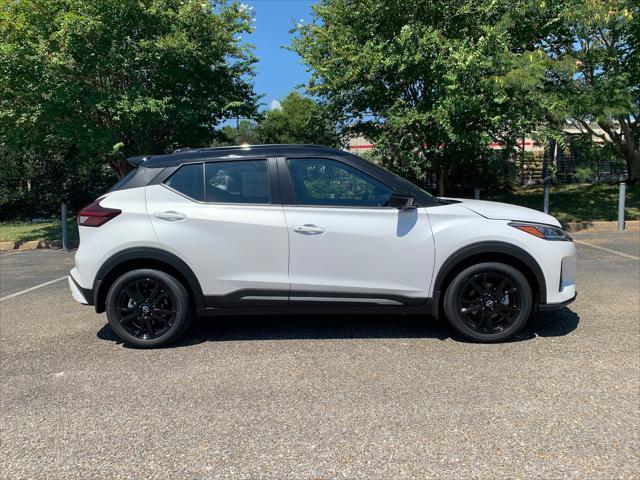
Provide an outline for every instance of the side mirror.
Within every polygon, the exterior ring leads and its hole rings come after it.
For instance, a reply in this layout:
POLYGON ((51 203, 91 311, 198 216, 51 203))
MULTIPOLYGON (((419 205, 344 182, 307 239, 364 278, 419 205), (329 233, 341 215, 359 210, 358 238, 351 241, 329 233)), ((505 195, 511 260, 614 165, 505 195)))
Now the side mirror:
POLYGON ((395 193, 395 192, 390 194, 388 202, 388 206, 402 210, 407 209, 415 207, 415 198, 409 194, 395 193))

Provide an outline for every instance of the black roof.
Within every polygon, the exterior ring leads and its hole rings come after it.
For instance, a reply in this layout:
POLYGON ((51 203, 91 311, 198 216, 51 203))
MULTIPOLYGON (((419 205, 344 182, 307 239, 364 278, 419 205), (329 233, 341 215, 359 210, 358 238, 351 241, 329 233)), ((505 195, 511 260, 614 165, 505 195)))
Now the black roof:
POLYGON ((315 145, 289 144, 276 144, 272 145, 258 145, 236 146, 218 147, 182 150, 169 154, 132 157, 126 160, 135 167, 142 165, 148 168, 158 168, 169 167, 191 162, 210 159, 232 158, 240 160, 244 158, 269 157, 300 155, 314 156, 319 155, 344 155, 349 153, 334 148, 315 145))

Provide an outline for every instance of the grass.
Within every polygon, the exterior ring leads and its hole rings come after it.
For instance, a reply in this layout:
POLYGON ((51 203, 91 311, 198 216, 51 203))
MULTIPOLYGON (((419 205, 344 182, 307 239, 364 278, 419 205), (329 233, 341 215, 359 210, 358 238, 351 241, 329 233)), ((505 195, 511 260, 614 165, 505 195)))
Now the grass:
MULTIPOLYGON (((0 241, 23 242, 34 240, 61 241, 62 236, 61 227, 61 221, 57 218, 40 223, 33 223, 22 221, 10 221, 0 222, 0 241)), ((68 222, 68 229, 69 239, 71 244, 77 243, 78 239, 78 231, 75 218, 70 218, 68 222)))
MULTIPOLYGON (((563 223, 590 221, 617 221, 619 188, 617 184, 580 184, 578 185, 563 185, 550 187, 550 213, 563 223)), ((482 199, 503 202, 541 210, 543 206, 543 187, 531 187, 501 194, 488 195, 482 199)), ((627 186, 626 192, 625 213, 626 220, 640 220, 640 186, 627 186)))

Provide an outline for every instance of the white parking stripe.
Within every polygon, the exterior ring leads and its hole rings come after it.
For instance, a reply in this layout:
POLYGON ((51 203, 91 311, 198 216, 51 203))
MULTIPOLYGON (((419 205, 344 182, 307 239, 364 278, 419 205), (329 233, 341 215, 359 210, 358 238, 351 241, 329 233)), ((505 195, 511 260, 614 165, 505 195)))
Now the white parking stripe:
POLYGON ((35 286, 15 293, 5 296, 0 298, 0 302, 4 301, 35 290, 52 284, 63 280, 67 280, 68 276, 64 276, 35 286))
POLYGON ((640 261, 640 257, 613 250, 586 242, 574 239, 574 243, 576 243, 600 250, 627 258, 640 261))

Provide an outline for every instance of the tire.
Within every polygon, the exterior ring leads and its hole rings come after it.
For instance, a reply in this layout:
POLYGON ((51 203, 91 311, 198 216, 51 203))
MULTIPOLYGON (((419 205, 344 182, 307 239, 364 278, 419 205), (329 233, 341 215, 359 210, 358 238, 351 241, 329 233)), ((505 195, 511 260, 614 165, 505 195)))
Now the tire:
POLYGON ((516 335, 526 324, 532 312, 533 298, 531 287, 523 274, 512 266, 495 262, 486 262, 471 266, 458 273, 448 286, 444 297, 443 306, 445 314, 452 328, 465 338, 473 341, 485 343, 504 341, 516 335))
POLYGON ((151 269, 140 269, 125 273, 112 284, 106 297, 106 311, 109 323, 116 335, 126 344, 144 348, 153 348, 167 345, 179 339, 187 329, 191 320, 188 293, 182 284, 172 276, 164 272, 151 269))

